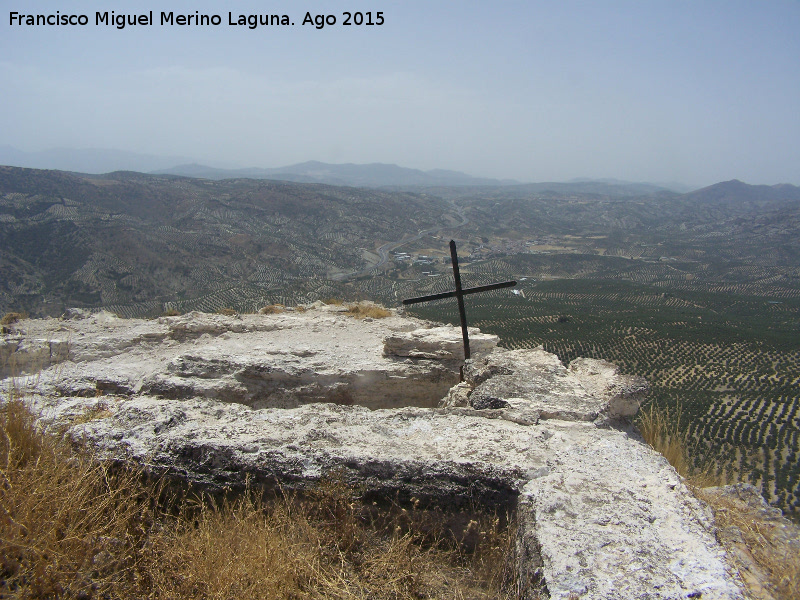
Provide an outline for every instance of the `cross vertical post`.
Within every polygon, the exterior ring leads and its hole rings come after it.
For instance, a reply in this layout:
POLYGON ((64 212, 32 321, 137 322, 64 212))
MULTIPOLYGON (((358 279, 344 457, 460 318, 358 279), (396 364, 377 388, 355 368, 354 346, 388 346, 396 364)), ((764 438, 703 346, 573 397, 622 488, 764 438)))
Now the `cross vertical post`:
POLYGON ((403 300, 401 304, 406 305, 435 300, 453 297, 457 297, 462 332, 465 360, 471 359, 468 331, 464 301, 463 297, 469 294, 515 286, 517 281, 508 281, 470 288, 463 289, 461 282, 455 240, 450 240, 450 250, 456 290, 454 291, 441 293, 420 297, 403 300))
POLYGON ((461 281, 456 250, 456 245, 454 240, 450 240, 450 250, 456 290, 455 290, 458 303, 464 350, 464 355, 465 361, 471 357, 465 308, 463 296, 464 296, 461 281))

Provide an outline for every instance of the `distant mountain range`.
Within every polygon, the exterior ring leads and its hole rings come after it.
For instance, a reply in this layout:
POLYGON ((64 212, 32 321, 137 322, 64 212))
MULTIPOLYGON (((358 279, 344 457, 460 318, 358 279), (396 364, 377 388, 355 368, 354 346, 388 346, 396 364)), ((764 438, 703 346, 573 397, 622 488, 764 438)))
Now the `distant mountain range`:
POLYGON ((402 167, 392 164, 377 163, 365 164, 332 164, 315 161, 309 161, 284 167, 271 168, 219 169, 196 164, 187 164, 153 172, 156 174, 169 174, 218 180, 240 178, 269 179, 307 183, 320 183, 358 187, 415 186, 474 186, 487 185, 494 186, 520 183, 513 180, 502 180, 474 177, 461 172, 439 169, 427 171, 402 167))
POLYGON ((729 181, 716 184, 697 190, 686 195, 687 199, 694 200, 700 203, 733 206, 740 206, 747 205, 753 207, 758 207, 800 201, 800 187, 789 184, 765 185, 751 185, 735 179, 729 181))
POLYGON ((188 157, 172 156, 157 156, 112 149, 89 149, 57 148, 34 152, 26 152, 7 145, 0 145, 0 165, 11 165, 21 167, 40 169, 52 169, 82 173, 100 174, 123 170, 145 172, 168 168, 173 165, 190 161, 188 157))
POLYGON ((50 169, 91 174, 100 174, 118 171, 132 171, 156 174, 167 174, 216 180, 245 178, 282 180, 303 183, 322 183, 357 187, 410 186, 428 186, 443 185, 448 186, 517 184, 517 181, 475 177, 456 171, 438 169, 426 171, 379 163, 365 164, 331 164, 313 161, 275 168, 257 168, 225 169, 198 164, 188 157, 150 155, 110 149, 73 149, 63 148, 34 152, 25 152, 7 145, 0 145, 0 164, 27 168, 50 169))
MULTIPOLYGON (((582 252, 626 255, 669 254, 668 246, 692 247, 696 255, 710 257, 724 250, 721 260, 769 256, 776 264, 775 278, 794 271, 800 254, 800 188, 790 185, 752 186, 733 180, 682 195, 647 186, 634 196, 630 186, 618 183, 590 182, 481 186, 432 186, 406 191, 244 178, 218 180, 126 172, 93 175, 0 166, 0 310, 22 309, 34 314, 60 314, 67 306, 110 307, 124 314, 157 314, 166 308, 214 310, 229 306, 254 309, 268 301, 293 302, 356 293, 395 301, 411 292, 412 281, 423 274, 381 276, 382 270, 398 268, 388 252, 398 247, 425 254, 454 237, 477 252, 485 237, 496 250, 508 240, 530 240, 561 236, 555 246, 571 245, 582 252)), ((311 163, 323 173, 327 165, 311 163)), ((389 174, 404 170, 389 165, 389 174)))
POLYGON ((320 183, 358 187, 383 187, 410 190, 422 188, 457 187, 519 187, 528 191, 543 191, 570 194, 597 194, 615 196, 633 196, 667 191, 686 192, 693 189, 679 184, 665 185, 629 182, 613 179, 592 180, 582 179, 565 182, 523 183, 509 179, 497 179, 476 177, 457 171, 437 169, 425 171, 381 163, 361 164, 333 164, 313 161, 277 168, 218 169, 197 164, 185 164, 153 172, 156 174, 169 174, 218 180, 238 178, 268 179, 309 183, 320 183))
POLYGON ((544 191, 568 194, 592 193, 615 196, 632 196, 668 190, 684 194, 694 188, 677 183, 659 184, 627 182, 614 179, 578 179, 567 182, 525 183, 513 180, 476 177, 459 171, 436 169, 426 171, 382 163, 360 164, 334 164, 312 161, 276 168, 220 168, 199 164, 188 157, 151 155, 111 149, 76 149, 64 148, 33 152, 25 152, 7 145, 0 145, 0 165, 39 169, 52 169, 77 173, 100 174, 123 171, 173 175, 214 180, 252 178, 358 187, 381 187, 394 188, 399 191, 420 188, 455 187, 508 186, 522 185, 529 186, 529 191, 544 191))

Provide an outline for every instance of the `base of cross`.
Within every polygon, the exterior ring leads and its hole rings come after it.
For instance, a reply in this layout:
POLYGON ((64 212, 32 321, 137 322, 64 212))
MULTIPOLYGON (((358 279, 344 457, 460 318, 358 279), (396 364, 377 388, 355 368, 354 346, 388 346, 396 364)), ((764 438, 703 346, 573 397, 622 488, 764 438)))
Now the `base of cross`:
MULTIPOLYGON (((450 250, 454 275, 455 287, 454 291, 430 295, 408 299, 402 301, 402 305, 408 305, 435 300, 453 297, 457 297, 461 325, 464 348, 464 355, 465 361, 471 357, 470 352, 468 330, 466 315, 463 297, 466 295, 510 287, 514 287, 517 283, 516 281, 509 281, 469 288, 462 288, 455 240, 450 240, 450 250)), ((461 378, 463 382, 463 366, 461 372, 461 378)))

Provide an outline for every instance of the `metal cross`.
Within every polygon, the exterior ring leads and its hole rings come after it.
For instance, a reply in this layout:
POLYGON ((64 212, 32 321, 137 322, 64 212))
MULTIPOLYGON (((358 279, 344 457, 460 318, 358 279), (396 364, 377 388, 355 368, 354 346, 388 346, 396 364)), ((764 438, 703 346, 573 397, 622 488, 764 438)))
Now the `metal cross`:
POLYGON ((464 354, 465 360, 470 358, 470 352, 468 330, 463 297, 469 294, 516 286, 517 281, 510 281, 463 289, 460 277, 455 240, 450 240, 450 249, 455 282, 455 291, 436 294, 403 300, 402 304, 407 305, 457 296, 464 348, 464 354))

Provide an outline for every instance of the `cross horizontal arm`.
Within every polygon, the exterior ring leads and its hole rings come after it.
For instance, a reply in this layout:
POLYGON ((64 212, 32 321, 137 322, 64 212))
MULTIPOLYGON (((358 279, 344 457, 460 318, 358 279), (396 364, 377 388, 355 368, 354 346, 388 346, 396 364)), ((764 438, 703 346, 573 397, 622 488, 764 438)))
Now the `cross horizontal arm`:
MULTIPOLYGON (((517 282, 515 281, 505 281, 507 282, 496 283, 483 286, 468 288, 462 290, 462 295, 467 295, 469 294, 516 286, 517 282)), ((447 292, 403 300, 401 304, 408 305, 428 301, 454 297, 458 295, 457 291, 447 292)))

